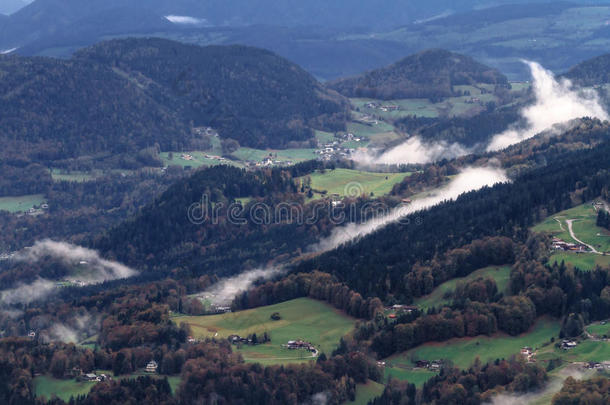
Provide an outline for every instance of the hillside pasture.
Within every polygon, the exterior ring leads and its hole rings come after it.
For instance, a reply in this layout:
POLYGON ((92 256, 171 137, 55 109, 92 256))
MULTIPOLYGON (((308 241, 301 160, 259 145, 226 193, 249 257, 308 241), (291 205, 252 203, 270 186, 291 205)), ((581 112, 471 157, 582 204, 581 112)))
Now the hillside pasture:
POLYGON ((507 292, 510 275, 510 266, 492 266, 477 270, 465 277, 450 280, 436 287, 431 294, 416 299, 413 304, 425 310, 432 307, 436 307, 450 304, 451 300, 449 296, 455 289, 458 282, 466 282, 474 280, 480 277, 489 277, 495 280, 499 292, 507 292))
POLYGON ((424 369, 411 368, 413 366, 406 367, 402 365, 396 364, 394 365, 386 366, 385 369, 384 376, 386 380, 389 380, 390 378, 395 379, 402 381, 406 381, 419 387, 420 387, 431 378, 438 373, 424 369))
POLYGON ((558 321, 547 319, 541 319, 526 333, 516 336, 511 336, 501 333, 490 336, 482 336, 471 338, 458 338, 436 343, 427 343, 397 355, 391 356, 386 362, 392 367, 397 367, 405 369, 413 368, 417 360, 449 360, 456 366, 462 368, 468 368, 478 356, 482 362, 489 362, 501 357, 507 359, 514 355, 518 355, 522 347, 527 346, 539 348, 548 343, 552 337, 558 338, 560 326, 558 321))
POLYGON ((338 345, 341 337, 351 332, 355 324, 355 320, 327 304, 322 302, 307 298, 301 298, 282 303, 238 312, 207 316, 180 316, 172 318, 176 324, 185 323, 189 325, 195 338, 213 338, 222 339, 234 334, 244 337, 255 333, 260 336, 265 332, 270 334, 271 342, 264 344, 253 346, 244 345, 240 347, 234 346, 237 352, 241 353, 246 361, 267 364, 282 364, 312 360, 312 354, 303 350, 289 350, 280 346, 291 340, 301 339, 310 342, 320 351, 329 355, 338 345), (271 314, 279 312, 281 319, 276 321, 271 319, 271 314))
POLYGON ((348 169, 335 169, 322 172, 318 171, 309 175, 312 189, 321 192, 325 191, 325 194, 314 192, 315 197, 319 198, 335 194, 344 197, 353 190, 358 190, 367 195, 379 196, 389 194, 395 184, 399 183, 410 174, 406 173, 380 173, 360 171, 348 169))
POLYGON ((63 379, 57 379, 50 376, 38 376, 33 379, 33 385, 34 391, 37 397, 44 397, 48 400, 55 396, 68 403, 71 397, 75 398, 80 395, 87 395, 96 383, 97 382, 79 382, 74 379, 65 380, 63 379))
POLYGON ((366 405, 373 399, 381 395, 384 389, 384 385, 371 380, 367 380, 369 381, 365 384, 358 384, 356 388, 356 397, 354 401, 348 401, 343 405, 366 405))
POLYGON ((16 213, 28 211, 31 208, 38 207, 42 204, 46 202, 46 200, 42 194, 33 194, 35 195, 30 195, 11 197, 0 197, 0 211, 7 211, 12 213, 16 213))
POLYGON ((573 220, 573 231, 576 237, 586 243, 594 247, 601 252, 610 252, 610 232, 603 228, 596 226, 597 212, 591 203, 586 203, 558 213, 547 218, 543 221, 532 228, 533 232, 543 232, 559 238, 567 242, 579 243, 570 236, 567 220, 573 220))
POLYGON ((592 270, 596 267, 610 267, 610 255, 605 256, 586 253, 562 252, 558 252, 551 255, 549 259, 549 264, 553 264, 555 263, 560 264, 564 262, 582 270, 592 270))

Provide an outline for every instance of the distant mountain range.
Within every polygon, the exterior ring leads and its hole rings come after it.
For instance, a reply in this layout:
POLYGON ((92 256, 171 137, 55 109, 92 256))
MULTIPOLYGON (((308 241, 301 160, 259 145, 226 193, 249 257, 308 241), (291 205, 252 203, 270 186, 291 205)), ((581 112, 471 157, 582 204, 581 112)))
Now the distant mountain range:
POLYGON ((461 85, 469 85, 481 83, 507 86, 508 82, 507 78, 498 71, 482 64, 467 56, 461 55, 444 50, 437 50, 424 51, 407 57, 387 67, 371 71, 359 77, 343 79, 329 83, 329 87, 348 97, 362 97, 388 100, 393 99, 416 98, 439 98, 456 96, 454 86, 461 85))
POLYGON ((610 18, 610 7, 599 7, 593 12, 587 8, 589 3, 608 5, 610 0, 601 0, 579 3, 513 0, 472 0, 457 2, 445 0, 413 1, 387 0, 381 6, 377 0, 315 0, 307 2, 296 0, 209 0, 204 2, 193 0, 107 0, 37 0, 7 18, 0 18, 0 51, 16 48, 20 54, 68 57, 78 49, 111 37, 142 36, 162 37, 200 45, 223 44, 241 44, 269 49, 300 65, 320 79, 328 80, 354 75, 389 64, 405 55, 432 48, 448 49, 472 56, 504 72, 512 79, 525 79, 527 71, 519 62, 520 58, 535 59, 556 71, 564 70, 578 61, 603 53, 606 49, 604 25, 610 18), (578 39, 573 35, 574 29, 579 31, 578 39))

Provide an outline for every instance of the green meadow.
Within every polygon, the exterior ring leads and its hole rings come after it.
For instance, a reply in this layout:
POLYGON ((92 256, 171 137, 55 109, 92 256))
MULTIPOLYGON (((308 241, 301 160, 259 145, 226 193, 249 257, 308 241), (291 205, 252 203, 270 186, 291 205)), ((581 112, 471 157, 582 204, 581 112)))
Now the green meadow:
POLYGON ((605 255, 605 256, 587 253, 562 252, 558 252, 551 255, 548 262, 551 264, 555 263, 560 264, 564 262, 582 270, 592 270, 596 267, 610 267, 610 255, 605 255))
POLYGON ((310 175, 311 183, 311 188, 321 192, 326 190, 326 194, 316 194, 317 197, 329 196, 333 194, 337 194, 342 197, 348 195, 353 196, 351 193, 355 191, 361 192, 367 195, 381 196, 390 193, 394 185, 401 182, 409 173, 381 173, 367 172, 348 169, 335 169, 322 172, 318 171, 310 175))
POLYGON ((67 402, 70 398, 88 394, 91 389, 97 382, 78 382, 73 379, 68 380, 58 379, 48 376, 38 376, 33 379, 33 387, 35 392, 38 397, 44 396, 45 398, 50 399, 55 396, 67 402))
POLYGON ((407 367, 401 364, 396 364, 394 365, 386 365, 384 376, 386 380, 389 380, 390 378, 402 381, 406 381, 419 387, 420 387, 431 378, 437 374, 426 369, 415 369, 410 365, 407 367))
POLYGON ((490 266, 476 271, 463 278, 458 278, 450 280, 440 285, 434 289, 432 293, 426 296, 416 299, 413 304, 421 308, 426 309, 432 307, 450 304, 451 300, 449 296, 455 289, 458 282, 462 281, 465 282, 474 280, 480 277, 489 277, 495 280, 499 292, 506 292, 507 290, 510 277, 510 266, 490 266))
POLYGON ((208 316, 180 316, 172 318, 176 324, 185 323, 190 326, 193 336, 197 338, 214 337, 220 339, 235 334, 243 337, 255 333, 260 336, 265 332, 270 334, 271 342, 264 344, 253 346, 244 345, 240 347, 234 346, 237 352, 242 354, 245 360, 249 362, 259 362, 265 364, 281 364, 312 360, 312 354, 303 350, 289 350, 280 346, 291 340, 301 339, 310 342, 320 351, 329 355, 337 346, 341 338, 351 332, 355 324, 355 320, 327 304, 319 301, 307 298, 301 298, 282 303, 238 312, 208 316), (271 320, 271 314, 279 312, 281 319, 277 321, 271 320))
POLYGON ((52 169, 50 170, 53 181, 57 181, 80 182, 92 181, 90 180, 96 179, 94 175, 90 173, 78 171, 67 171, 56 169, 52 169))
POLYGON ((417 360, 450 360, 456 367, 465 368, 470 366, 478 356, 482 362, 492 361, 498 358, 509 358, 513 355, 518 355, 522 347, 527 346, 534 348, 539 348, 548 343, 552 337, 557 338, 560 328, 558 320, 540 319, 529 332, 516 336, 511 336, 501 333, 491 336, 482 336, 471 338, 458 338, 436 343, 428 343, 389 358, 386 361, 390 367, 397 367, 406 369, 412 368, 417 360))
POLYGON ((24 212, 35 206, 39 206, 47 201, 42 194, 36 194, 34 195, 29 195, 13 197, 0 197, 0 211, 7 211, 13 213, 24 212))
POLYGON ((560 358, 567 362, 601 362, 610 360, 610 342, 606 341, 585 340, 578 343, 576 347, 569 350, 564 350, 553 345, 548 346, 539 352, 536 357, 538 361, 546 361, 552 359, 560 358))
MULTIPOLYGON (((93 387, 98 382, 80 382, 73 379, 58 379, 46 375, 42 376, 38 376, 33 379, 33 386, 36 396, 40 397, 44 396, 47 400, 55 396, 66 402, 70 401, 70 398, 88 394, 93 387)), ((181 382, 181 377, 176 376, 167 377, 171 390, 175 394, 181 382)), ((146 375, 151 376, 143 372, 139 372, 131 374, 117 377, 115 378, 119 380, 134 378, 146 375)), ((99 370, 99 372, 103 372, 112 376, 112 372, 99 370)), ((165 378, 165 376, 157 375, 152 375, 156 378, 165 378)))
POLYGON ((366 405, 373 399, 381 395, 384 389, 384 385, 371 380, 370 380, 365 384, 358 384, 356 388, 356 397, 354 401, 348 401, 343 405, 366 405))
POLYGON ((598 323, 592 324, 586 327, 586 330, 591 334, 597 337, 599 337, 610 336, 610 323, 605 322, 607 323, 601 324, 603 323, 598 323))
POLYGON ((597 212, 590 202, 575 207, 558 213, 549 217, 531 229, 535 232, 545 232, 557 237, 568 242, 578 243, 570 237, 566 220, 573 220, 573 231, 576 237, 584 242, 593 246, 600 252, 610 252, 610 232, 602 228, 596 226, 597 212))

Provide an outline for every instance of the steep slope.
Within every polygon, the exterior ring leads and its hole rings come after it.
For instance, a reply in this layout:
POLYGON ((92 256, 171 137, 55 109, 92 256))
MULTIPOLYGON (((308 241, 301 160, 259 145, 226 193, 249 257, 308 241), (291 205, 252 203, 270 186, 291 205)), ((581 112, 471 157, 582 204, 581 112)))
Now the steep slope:
POLYGON ((196 125, 210 125, 219 130, 221 136, 238 140, 240 144, 255 147, 283 147, 293 141, 305 141, 313 135, 312 128, 339 130, 344 128, 347 115, 347 106, 342 97, 326 90, 310 75, 298 66, 268 51, 240 46, 212 46, 203 48, 160 39, 127 39, 106 42, 78 52, 75 57, 79 60, 86 60, 119 69, 132 77, 145 78, 166 87, 181 103, 180 108, 182 116, 196 125))
POLYGON ((605 54, 592 59, 587 60, 573 67, 566 73, 562 76, 571 80, 575 83, 582 86, 590 86, 599 85, 607 83, 610 83, 610 54, 605 54))
POLYGON ((453 86, 480 83, 503 85, 507 85, 507 79, 496 70, 479 63, 467 56, 457 54, 444 50, 428 50, 407 57, 390 66, 369 72, 359 77, 343 79, 330 83, 329 87, 348 97, 366 97, 379 99, 428 98, 449 97, 455 95, 453 86))

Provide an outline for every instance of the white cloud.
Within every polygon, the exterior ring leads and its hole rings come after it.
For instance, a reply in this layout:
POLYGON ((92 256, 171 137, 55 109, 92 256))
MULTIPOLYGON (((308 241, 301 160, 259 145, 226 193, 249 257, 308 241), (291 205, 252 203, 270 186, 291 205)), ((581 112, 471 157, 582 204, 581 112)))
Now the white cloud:
POLYGON ((544 131, 551 130, 558 132, 565 131, 569 121, 579 118, 588 117, 608 120, 608 115, 602 106, 596 92, 590 89, 578 89, 567 79, 556 80, 552 72, 545 69, 540 65, 534 62, 525 62, 530 68, 533 78, 533 87, 536 99, 535 103, 523 109, 521 113, 526 122, 525 128, 511 128, 504 132, 493 137, 487 149, 491 151, 499 150, 528 139, 544 131))
POLYGON ((189 16, 168 15, 164 17, 169 21, 175 24, 192 25, 200 25, 207 24, 207 20, 189 16))

